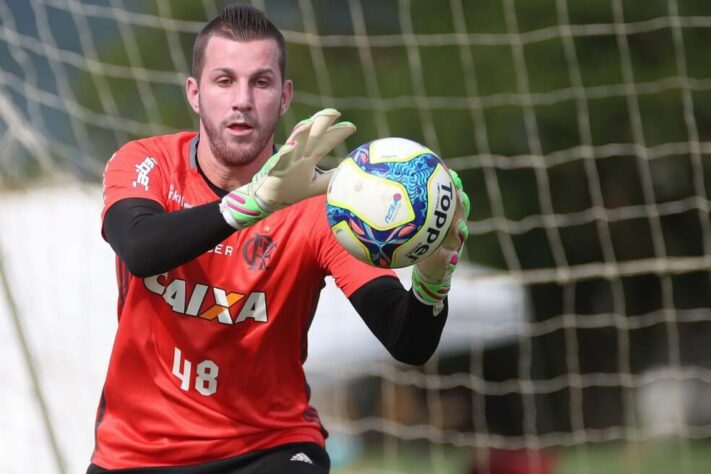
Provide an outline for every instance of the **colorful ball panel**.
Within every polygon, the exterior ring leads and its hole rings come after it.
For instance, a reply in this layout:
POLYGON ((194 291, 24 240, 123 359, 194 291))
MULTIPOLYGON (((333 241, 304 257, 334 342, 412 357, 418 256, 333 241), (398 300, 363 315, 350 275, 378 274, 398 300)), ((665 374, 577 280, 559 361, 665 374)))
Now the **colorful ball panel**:
POLYGON ((440 158, 427 148, 410 140, 399 138, 385 138, 364 144, 349 154, 337 169, 331 181, 327 195, 327 218, 336 238, 349 253, 371 265, 390 268, 398 268, 411 265, 430 254, 439 246, 451 222, 455 208, 454 187, 448 172, 440 158))

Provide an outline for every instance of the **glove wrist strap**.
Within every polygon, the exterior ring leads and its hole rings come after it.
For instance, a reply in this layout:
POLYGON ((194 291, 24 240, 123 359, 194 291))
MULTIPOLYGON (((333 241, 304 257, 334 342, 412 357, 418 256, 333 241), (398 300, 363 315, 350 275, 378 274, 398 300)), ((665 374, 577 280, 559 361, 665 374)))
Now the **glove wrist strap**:
POLYGON ((226 222, 236 230, 240 230, 250 226, 270 215, 271 213, 258 198, 248 193, 244 186, 229 193, 223 197, 220 203, 220 210, 226 222))
POLYGON ((425 280, 417 266, 413 266, 412 289, 416 298, 422 303, 433 307, 433 315, 438 315, 444 307, 444 301, 451 287, 451 274, 447 275, 442 281, 436 282, 432 282, 425 280))

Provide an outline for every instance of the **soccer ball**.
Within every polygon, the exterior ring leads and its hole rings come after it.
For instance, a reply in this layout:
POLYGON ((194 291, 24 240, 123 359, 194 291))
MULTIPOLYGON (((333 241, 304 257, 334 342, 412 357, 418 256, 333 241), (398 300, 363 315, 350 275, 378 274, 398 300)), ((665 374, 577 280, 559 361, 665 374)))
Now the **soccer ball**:
POLYGON ((419 143, 403 138, 390 137, 376 140, 362 145, 353 151, 338 166, 330 182, 327 194, 327 218, 335 237, 350 254, 371 265, 388 268, 399 268, 409 266, 433 253, 442 242, 453 218, 456 207, 456 188, 444 163, 434 152, 419 143))

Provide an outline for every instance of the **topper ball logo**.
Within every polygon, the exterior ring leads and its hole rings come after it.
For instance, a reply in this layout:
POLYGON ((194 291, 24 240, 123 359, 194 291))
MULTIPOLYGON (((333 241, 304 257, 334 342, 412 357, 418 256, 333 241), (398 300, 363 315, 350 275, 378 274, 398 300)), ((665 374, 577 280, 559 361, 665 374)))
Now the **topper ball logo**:
POLYGON ((431 254, 441 243, 452 220, 455 208, 453 204, 455 188, 445 164, 432 150, 414 141, 396 137, 390 137, 366 143, 353 150, 338 167, 331 181, 327 195, 327 217, 335 237, 348 252, 366 263, 380 267, 397 268, 408 266, 431 254))

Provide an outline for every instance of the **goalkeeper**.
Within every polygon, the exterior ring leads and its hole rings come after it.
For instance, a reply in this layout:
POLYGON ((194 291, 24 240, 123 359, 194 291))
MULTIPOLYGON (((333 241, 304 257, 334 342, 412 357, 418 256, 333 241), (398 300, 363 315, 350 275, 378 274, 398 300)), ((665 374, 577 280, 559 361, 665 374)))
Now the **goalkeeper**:
POLYGON ((461 193, 458 213, 442 247, 414 268, 413 289, 405 290, 392 271, 368 266, 349 255, 334 239, 326 221, 324 196, 331 175, 318 172, 315 164, 356 130, 349 122, 337 122, 340 113, 328 108, 299 123, 281 148, 274 148, 274 130, 292 100, 293 83, 285 78, 286 46, 283 36, 259 10, 232 3, 204 27, 194 42, 192 76, 185 81, 188 102, 199 118, 199 132, 185 132, 132 141, 120 148, 107 163, 104 180, 103 236, 115 251, 118 289, 118 327, 95 423, 95 446, 88 472, 160 473, 326 473, 331 465, 324 447, 326 433, 310 400, 302 365, 306 358, 306 336, 325 277, 331 275, 370 329, 395 358, 409 364, 423 364, 437 347, 447 314, 446 293, 466 235, 467 197, 461 193))

